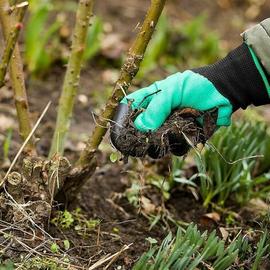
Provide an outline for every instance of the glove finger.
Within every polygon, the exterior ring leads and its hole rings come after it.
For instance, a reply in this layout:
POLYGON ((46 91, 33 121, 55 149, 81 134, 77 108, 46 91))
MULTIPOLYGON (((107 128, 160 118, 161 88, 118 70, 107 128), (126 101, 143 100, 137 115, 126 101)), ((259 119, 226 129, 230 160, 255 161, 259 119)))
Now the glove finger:
POLYGON ((166 97, 168 98, 168 96, 165 97, 164 96, 163 92, 161 92, 155 95, 154 95, 151 101, 144 112, 140 113, 134 122, 136 128, 143 132, 152 131, 157 129, 163 124, 166 119, 170 114, 172 109, 171 106, 171 101, 170 103, 168 99, 166 103, 164 101, 166 97))
POLYGON ((154 96, 154 94, 157 90, 157 87, 155 83, 154 84, 136 91, 128 95, 120 101, 123 103, 128 104, 129 101, 132 101, 132 110, 142 108, 146 109, 148 105, 151 101, 154 96))
POLYGON ((228 126, 232 123, 231 122, 232 106, 229 106, 228 105, 220 107, 218 111, 217 126, 228 126))

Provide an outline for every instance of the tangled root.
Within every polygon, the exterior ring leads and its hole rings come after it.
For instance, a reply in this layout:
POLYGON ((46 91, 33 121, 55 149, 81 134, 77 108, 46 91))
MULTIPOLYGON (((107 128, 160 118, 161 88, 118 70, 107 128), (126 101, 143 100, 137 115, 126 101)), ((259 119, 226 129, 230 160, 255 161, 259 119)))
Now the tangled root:
POLYGON ((115 118, 115 122, 111 129, 111 139, 113 144, 124 156, 143 157, 147 155, 155 159, 164 157, 168 152, 178 156, 183 156, 193 147, 200 143, 205 143, 213 133, 216 127, 217 110, 212 111, 202 112, 188 108, 174 111, 159 129, 153 132, 149 132, 143 133, 137 130, 134 125, 134 121, 139 113, 138 111, 132 111, 129 106, 121 103, 115 118), (203 120, 203 126, 200 125, 197 120, 200 116, 203 120))

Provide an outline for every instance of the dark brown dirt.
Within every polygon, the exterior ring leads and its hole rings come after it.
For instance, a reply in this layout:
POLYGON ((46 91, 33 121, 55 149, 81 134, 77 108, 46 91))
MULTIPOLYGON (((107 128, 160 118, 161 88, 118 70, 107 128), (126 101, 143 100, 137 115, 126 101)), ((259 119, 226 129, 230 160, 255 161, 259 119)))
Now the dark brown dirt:
POLYGON ((216 113, 212 113, 208 112, 204 113, 189 108, 175 111, 171 114, 160 128, 156 131, 143 133, 137 130, 134 125, 134 121, 141 111, 139 110, 132 111, 129 105, 128 113, 122 111, 122 107, 127 105, 121 104, 116 113, 115 122, 110 129, 111 139, 114 146, 123 154, 126 159, 130 156, 137 157, 144 157, 148 154, 151 158, 158 159, 163 157, 168 153, 180 156, 185 155, 192 147, 197 146, 198 143, 205 143, 213 133, 216 127, 215 125, 216 113), (198 117, 202 117, 203 121, 203 128, 196 120, 198 117))
MULTIPOLYGON (((160 241, 167 235, 163 222, 159 223, 150 230, 150 221, 142 214, 138 213, 138 209, 131 205, 123 195, 130 185, 125 172, 130 165, 118 166, 111 166, 99 169, 96 173, 84 188, 78 200, 70 210, 80 207, 87 215, 90 219, 100 219, 101 221, 99 230, 95 230, 92 234, 85 238, 80 236, 74 231, 61 231, 53 226, 51 227, 50 232, 53 236, 68 239, 72 242, 72 249, 71 256, 86 258, 94 257, 89 261, 90 265, 105 254, 118 252, 124 245, 132 244, 127 252, 120 257, 115 266, 121 265, 125 269, 129 269, 144 251, 148 250, 150 244, 145 240, 148 236, 160 241)), ((207 212, 201 207, 201 203, 195 200, 193 196, 188 191, 176 191, 172 195, 172 199, 167 202, 165 207, 174 212, 176 219, 178 218, 184 222, 195 222, 199 223, 201 216, 207 212)), ((158 204, 162 201, 160 192, 153 190, 147 191, 147 196, 158 204)), ((174 230, 175 225, 169 222, 170 230, 174 230)), ((86 263, 78 258, 84 265, 86 263)))

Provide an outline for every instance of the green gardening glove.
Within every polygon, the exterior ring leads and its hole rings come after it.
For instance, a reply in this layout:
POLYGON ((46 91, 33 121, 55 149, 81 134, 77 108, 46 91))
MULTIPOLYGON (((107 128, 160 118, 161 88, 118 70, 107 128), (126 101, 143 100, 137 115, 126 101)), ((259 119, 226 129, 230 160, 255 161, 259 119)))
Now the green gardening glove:
POLYGON ((177 73, 170 76, 163 80, 158 81, 147 87, 139 90, 125 97, 121 102, 126 104, 130 101, 132 101, 132 109, 139 109, 141 108, 146 109, 136 117, 134 124, 137 129, 143 132, 152 131, 158 129, 164 122, 173 110, 183 108, 192 108, 201 111, 206 111, 214 108, 218 108, 217 126, 228 126, 231 122, 231 116, 233 109, 230 101, 219 92, 211 81, 201 75, 190 70, 188 70, 182 73, 177 73))

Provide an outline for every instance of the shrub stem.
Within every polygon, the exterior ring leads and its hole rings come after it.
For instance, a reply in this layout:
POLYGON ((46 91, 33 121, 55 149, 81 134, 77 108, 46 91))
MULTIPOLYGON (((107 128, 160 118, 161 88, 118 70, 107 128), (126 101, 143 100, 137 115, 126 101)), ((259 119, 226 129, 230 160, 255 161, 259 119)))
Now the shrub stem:
MULTIPOLYGON (((23 66, 19 50, 18 44, 16 44, 14 49, 13 54, 10 60, 10 66, 9 68, 10 72, 10 76, 14 94, 15 103, 19 125, 19 130, 21 138, 25 141, 30 133, 32 129, 29 110, 28 102, 25 85, 24 75, 23 70, 23 66)), ((8 0, 0 0, 0 20, 5 40, 7 41, 10 33, 12 32, 14 25, 16 26, 15 20, 13 16, 15 14, 11 14, 8 0)), ((26 150, 30 153, 35 153, 34 141, 32 138, 28 143, 26 150)))
POLYGON ((22 22, 26 11, 28 6, 28 2, 23 2, 16 6, 18 10, 17 15, 16 22, 8 36, 3 54, 0 65, 0 87, 4 86, 4 81, 8 66, 12 55, 19 36, 20 31, 22 28, 22 22))
POLYGON ((69 59, 68 64, 61 95, 59 102, 59 106, 57 114, 57 120, 49 156, 52 157, 55 153, 62 155, 64 151, 64 145, 67 133, 69 129, 75 100, 78 90, 80 75, 81 68, 83 59, 83 54, 86 44, 86 40, 89 27, 90 19, 92 12, 93 0, 80 0, 76 16, 76 22, 73 35, 71 53, 69 59))

